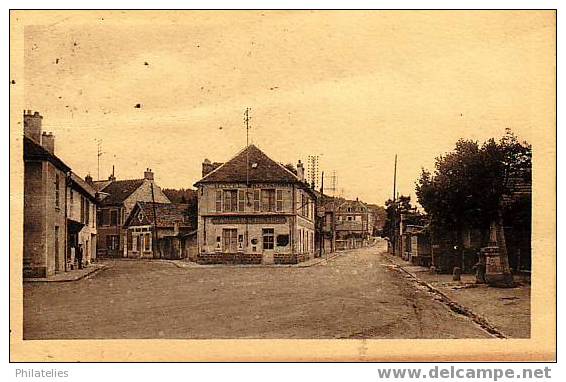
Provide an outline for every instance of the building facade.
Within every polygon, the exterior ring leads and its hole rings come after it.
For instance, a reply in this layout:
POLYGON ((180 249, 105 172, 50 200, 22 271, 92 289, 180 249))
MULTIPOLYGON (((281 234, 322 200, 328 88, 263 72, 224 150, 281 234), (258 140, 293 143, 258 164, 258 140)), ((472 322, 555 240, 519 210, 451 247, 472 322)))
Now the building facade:
POLYGON ((127 229, 125 225, 126 220, 135 206, 137 202, 145 202, 170 203, 170 201, 160 188, 154 181, 154 173, 148 168, 144 173, 144 179, 118 180, 112 174, 106 181, 96 181, 92 182, 99 195, 99 206, 97 210, 98 233, 97 238, 98 256, 103 257, 127 257, 127 229))
POLYGON ((54 154, 53 136, 42 133, 42 117, 38 112, 24 111, 24 138, 23 142, 24 170, 24 230, 23 271, 24 277, 47 277, 66 270, 65 237, 66 237, 65 194, 67 175, 70 171, 69 167, 54 154))
POLYGON ((212 165, 207 159, 203 164, 203 178, 194 185, 198 190, 198 230, 197 234, 198 250, 196 261, 202 263, 294 264, 306 260, 315 256, 315 212, 316 198, 314 192, 304 181, 304 168, 300 161, 297 167, 297 175, 271 159, 254 145, 250 145, 226 163, 212 165))
POLYGON ((67 242, 66 249, 68 254, 67 258, 68 266, 71 268, 78 266, 77 259, 77 249, 81 244, 83 253, 83 265, 88 265, 96 260, 97 246, 97 232, 96 211, 97 205, 96 192, 92 186, 73 172, 71 172, 68 178, 66 193, 67 223, 67 242))
POLYGON ((335 213, 336 247, 338 250, 345 249, 358 248, 368 244, 368 240, 371 235, 373 229, 370 220, 370 214, 366 205, 357 199, 355 200, 345 200, 336 208, 335 213))
POLYGON ((124 224, 127 229, 126 239, 127 257, 132 258, 148 258, 181 259, 189 257, 191 244, 196 247, 196 241, 192 240, 196 235, 196 216, 192 216, 188 204, 170 203, 137 202, 134 208, 124 224))
POLYGON ((43 278, 52 276, 57 273, 70 270, 76 267, 75 251, 79 244, 83 244, 83 261, 87 264, 94 260, 96 251, 96 219, 95 221, 96 199, 95 190, 77 175, 72 172, 70 167, 55 155, 55 136, 51 133, 42 132, 42 116, 37 112, 28 111, 24 111, 24 132, 23 147, 24 169, 24 226, 23 275, 27 278, 43 278))

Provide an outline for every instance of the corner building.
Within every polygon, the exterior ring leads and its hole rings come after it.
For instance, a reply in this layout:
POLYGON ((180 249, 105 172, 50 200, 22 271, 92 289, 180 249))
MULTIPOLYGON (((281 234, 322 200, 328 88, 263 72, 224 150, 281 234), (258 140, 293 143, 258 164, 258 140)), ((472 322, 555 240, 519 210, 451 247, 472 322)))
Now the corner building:
POLYGON ((296 174, 270 158, 257 147, 250 145, 226 163, 215 163, 205 160, 203 164, 203 178, 194 185, 198 188, 198 230, 197 234, 198 250, 196 261, 202 264, 293 264, 307 260, 315 256, 315 223, 316 197, 313 191, 304 180, 304 169, 299 160, 296 174))

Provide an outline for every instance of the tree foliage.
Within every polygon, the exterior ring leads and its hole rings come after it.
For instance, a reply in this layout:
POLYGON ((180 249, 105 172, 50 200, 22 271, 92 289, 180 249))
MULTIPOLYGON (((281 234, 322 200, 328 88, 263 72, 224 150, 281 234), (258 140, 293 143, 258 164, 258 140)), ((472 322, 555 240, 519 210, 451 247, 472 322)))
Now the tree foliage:
POLYGON ((480 228, 487 228, 492 220, 496 218, 503 196, 510 193, 508 178, 517 176, 530 177, 531 159, 531 146, 525 142, 519 142, 516 136, 508 129, 504 137, 497 141, 490 139, 481 145, 476 141, 460 139, 456 144, 453 151, 436 158, 434 173, 423 168, 416 186, 416 193, 418 201, 430 217, 434 225, 454 229, 458 229, 466 226, 480 228))

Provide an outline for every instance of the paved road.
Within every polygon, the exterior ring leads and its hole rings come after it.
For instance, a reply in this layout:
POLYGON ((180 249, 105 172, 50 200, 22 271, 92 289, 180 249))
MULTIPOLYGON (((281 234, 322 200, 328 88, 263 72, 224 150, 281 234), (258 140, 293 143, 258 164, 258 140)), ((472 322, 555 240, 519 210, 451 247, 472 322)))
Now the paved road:
POLYGON ((253 268, 231 267, 205 268, 180 268, 170 263, 141 261, 114 261, 109 268, 88 279, 67 283, 26 283, 24 287, 24 339, 166 338, 482 338, 490 336, 468 319, 453 312, 395 270, 387 266, 387 261, 378 254, 382 248, 373 247, 347 252, 324 265, 305 268, 253 268))

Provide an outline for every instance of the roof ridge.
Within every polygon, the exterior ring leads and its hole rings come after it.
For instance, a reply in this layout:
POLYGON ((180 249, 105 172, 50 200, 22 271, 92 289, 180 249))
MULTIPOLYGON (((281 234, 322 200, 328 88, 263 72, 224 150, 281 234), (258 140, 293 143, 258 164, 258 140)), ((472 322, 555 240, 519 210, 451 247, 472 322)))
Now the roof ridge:
POLYGON ((223 162, 220 166, 216 167, 215 169, 211 171, 200 179, 197 183, 202 181, 211 175, 216 172, 221 168, 223 167, 229 162, 236 158, 241 154, 247 149, 251 146, 257 147, 252 144, 247 146, 242 149, 227 161, 223 162))

